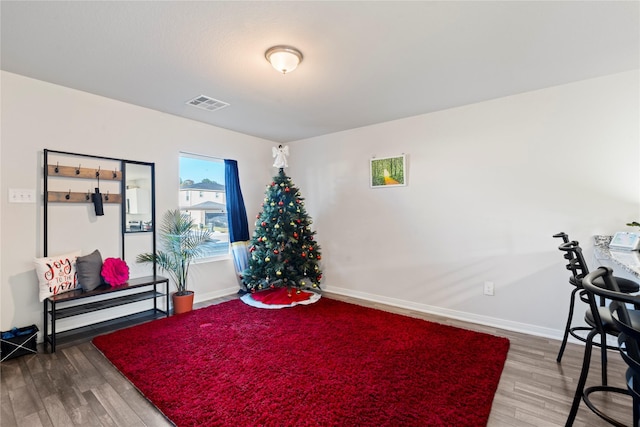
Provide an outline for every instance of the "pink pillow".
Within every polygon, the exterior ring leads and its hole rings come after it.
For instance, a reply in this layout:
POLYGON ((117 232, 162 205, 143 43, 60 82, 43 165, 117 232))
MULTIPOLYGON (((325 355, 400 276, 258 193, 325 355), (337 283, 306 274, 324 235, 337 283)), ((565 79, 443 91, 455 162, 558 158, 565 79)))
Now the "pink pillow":
POLYGON ((113 287, 125 284, 129 278, 129 268, 126 263, 126 262, 121 259, 117 258, 106 258, 104 261, 101 272, 102 277, 104 278, 105 282, 109 284, 113 287))

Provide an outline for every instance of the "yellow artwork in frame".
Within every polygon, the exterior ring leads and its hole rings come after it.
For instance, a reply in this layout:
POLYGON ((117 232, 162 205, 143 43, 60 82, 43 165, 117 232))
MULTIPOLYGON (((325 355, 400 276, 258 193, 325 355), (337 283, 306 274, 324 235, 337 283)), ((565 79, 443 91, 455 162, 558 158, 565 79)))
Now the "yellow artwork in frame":
POLYGON ((370 184, 371 188, 381 188, 402 186, 406 186, 406 155, 405 154, 399 156, 380 158, 372 158, 370 161, 370 184))

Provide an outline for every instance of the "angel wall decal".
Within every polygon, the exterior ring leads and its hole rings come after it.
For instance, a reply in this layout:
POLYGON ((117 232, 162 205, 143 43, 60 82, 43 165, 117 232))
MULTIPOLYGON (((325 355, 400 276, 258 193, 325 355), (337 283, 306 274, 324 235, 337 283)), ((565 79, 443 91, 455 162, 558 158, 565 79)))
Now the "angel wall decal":
POLYGON ((284 168, 288 167, 287 158, 289 154, 288 146, 279 145, 278 147, 272 147, 272 154, 275 159, 273 166, 277 168, 284 168))

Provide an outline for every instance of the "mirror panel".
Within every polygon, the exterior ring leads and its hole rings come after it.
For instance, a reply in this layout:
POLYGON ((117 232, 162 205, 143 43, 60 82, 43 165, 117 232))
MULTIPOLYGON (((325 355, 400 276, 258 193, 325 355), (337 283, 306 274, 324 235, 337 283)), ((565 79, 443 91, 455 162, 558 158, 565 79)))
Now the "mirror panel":
POLYGON ((141 232, 148 232, 153 231, 152 210, 153 195, 152 186, 152 166, 148 164, 138 163, 124 162, 125 190, 125 196, 123 199, 125 214, 125 223, 123 227, 126 233, 141 232))

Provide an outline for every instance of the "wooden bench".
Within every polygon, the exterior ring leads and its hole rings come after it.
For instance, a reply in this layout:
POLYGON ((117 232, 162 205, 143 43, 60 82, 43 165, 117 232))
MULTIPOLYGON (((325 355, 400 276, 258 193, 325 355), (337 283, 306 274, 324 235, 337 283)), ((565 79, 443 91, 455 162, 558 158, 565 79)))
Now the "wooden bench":
POLYGON ((164 317, 169 316, 169 279, 161 276, 148 276, 128 280, 126 284, 115 287, 108 285, 103 285, 91 291, 77 290, 55 295, 44 300, 44 351, 50 344, 51 352, 55 352, 58 342, 71 342, 81 338, 164 317), (60 332, 56 332, 56 321, 62 319, 138 302, 153 299, 153 308, 131 314, 117 316, 109 320, 96 322, 89 325, 70 329, 60 332), (158 298, 166 297, 163 310, 159 307, 158 298), (83 302, 84 299, 100 296, 103 298, 93 298, 89 301, 83 302), (121 291, 136 290, 125 294, 121 291), (49 333, 49 323, 51 327, 51 333, 49 333))

